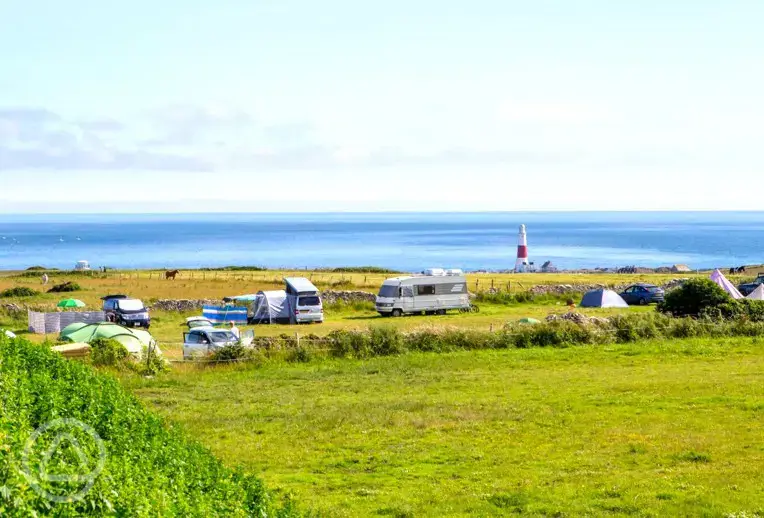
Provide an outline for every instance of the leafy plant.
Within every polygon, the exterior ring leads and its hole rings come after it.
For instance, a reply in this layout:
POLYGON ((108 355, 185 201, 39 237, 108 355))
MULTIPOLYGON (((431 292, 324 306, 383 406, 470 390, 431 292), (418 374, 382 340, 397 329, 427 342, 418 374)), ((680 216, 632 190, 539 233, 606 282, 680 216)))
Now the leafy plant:
POLYGON ((211 361, 242 361, 250 359, 254 356, 254 349, 238 344, 225 346, 214 351, 210 358, 211 361))
POLYGON ((696 317, 701 315, 703 311, 722 306, 729 303, 732 299, 721 287, 709 279, 690 279, 677 288, 666 293, 665 300, 658 305, 658 311, 676 316, 689 316, 696 317))
POLYGON ((129 360, 130 355, 124 345, 113 339, 103 338, 99 338, 90 342, 90 360, 93 365, 97 366, 124 367, 129 360))
POLYGON ((54 286, 48 290, 48 293, 56 293, 73 292, 82 290, 80 285, 74 282, 64 282, 66 283, 59 284, 54 286))
POLYGON ((0 292, 0 297, 4 298, 15 297, 31 297, 36 296, 41 294, 39 291, 23 286, 18 287, 10 288, 0 292))
MULTIPOLYGON (((0 446, 3 452, 0 462, 0 516, 278 516, 285 517, 298 515, 294 503, 277 503, 259 479, 245 472, 228 469, 205 448, 188 438, 182 430, 174 428, 146 409, 130 394, 122 389, 113 377, 95 371, 86 363, 67 360, 46 348, 21 339, 11 341, 0 336, 0 446), (32 432, 63 416, 89 427, 103 446, 103 470, 81 499, 52 503, 30 488, 29 481, 23 476, 22 453, 32 432)), ((98 452, 91 435, 90 441, 81 443, 89 463, 95 465, 98 452)), ((68 488, 53 480, 39 480, 39 487, 50 492, 68 488)))

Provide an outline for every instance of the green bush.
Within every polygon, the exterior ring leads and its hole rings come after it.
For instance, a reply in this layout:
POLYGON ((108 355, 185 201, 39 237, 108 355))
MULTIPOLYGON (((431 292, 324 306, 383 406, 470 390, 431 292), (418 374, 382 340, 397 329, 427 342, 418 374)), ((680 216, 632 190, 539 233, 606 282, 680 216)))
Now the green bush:
MULTIPOLYGON (((0 336, 0 502, 0 516, 188 516, 193 517, 222 516, 296 516, 297 512, 291 503, 277 504, 258 478, 240 471, 228 469, 206 449, 149 411, 133 396, 122 389, 113 377, 95 371, 86 363, 67 360, 46 348, 21 339, 8 340, 0 336), (90 427, 102 442, 105 452, 103 470, 89 490, 78 500, 53 503, 38 493, 23 475, 22 453, 31 435, 40 427, 62 417, 76 420, 90 427)), ((44 436, 30 458, 35 473, 42 454, 53 440, 44 436)), ((92 438, 80 443, 89 465, 95 465, 97 457, 89 455, 98 451, 92 438)), ((54 493, 70 488, 60 481, 39 481, 39 487, 54 493)), ((66 467, 63 463, 51 463, 57 471, 66 467)), ((69 469, 82 465, 74 461, 69 469)))
POLYGON ((99 338, 90 342, 90 361, 94 366, 123 367, 130 361, 130 354, 124 346, 124 345, 113 339, 99 338))
POLYGON ((210 355, 209 360, 214 361, 227 361, 231 362, 236 361, 245 361, 253 358, 255 352, 253 348, 237 344, 225 346, 216 350, 210 355))
POLYGON ((307 363, 311 361, 313 357, 313 355, 310 349, 302 346, 299 346, 289 352, 286 358, 287 362, 298 363, 307 363))
POLYGON ((518 327, 511 335, 514 346, 519 348, 540 347, 564 347, 572 345, 592 344, 601 342, 606 337, 595 326, 587 325, 581 325, 571 322, 561 321, 518 327))
POLYGON ((369 345, 373 356, 385 356, 399 354, 407 350, 401 333, 397 328, 390 326, 372 327, 369 333, 369 345))
POLYGON ((658 311, 676 316, 687 316, 698 317, 705 311, 727 304, 732 300, 726 291, 709 279, 689 279, 679 287, 666 293, 665 300, 658 305, 658 311))
POLYGON ((616 341, 623 343, 632 342, 644 339, 652 339, 662 337, 670 319, 671 318, 663 315, 641 315, 631 314, 614 316, 609 319, 609 327, 611 327, 616 341))
POLYGON ((144 347, 142 356, 140 360, 131 364, 133 370, 139 374, 146 376, 153 376, 169 370, 169 364, 164 358, 153 350, 150 351, 148 348, 144 347))
POLYGON ((369 334, 363 331, 351 330, 335 330, 327 336, 330 354, 335 357, 346 357, 365 358, 371 356, 371 350, 369 334))
POLYGON ((80 285, 74 282, 66 282, 61 284, 53 286, 52 288, 48 290, 48 293, 59 293, 80 291, 82 289, 80 285))
POLYGON ((742 319, 754 322, 764 322, 764 301, 742 299, 738 300, 730 299, 727 303, 712 307, 704 308, 699 315, 703 318, 717 321, 720 320, 727 320, 742 319))
POLYGON ((41 294, 41 292, 24 286, 20 286, 4 290, 5 291, 0 292, 0 298, 19 297, 31 297, 36 296, 41 294))

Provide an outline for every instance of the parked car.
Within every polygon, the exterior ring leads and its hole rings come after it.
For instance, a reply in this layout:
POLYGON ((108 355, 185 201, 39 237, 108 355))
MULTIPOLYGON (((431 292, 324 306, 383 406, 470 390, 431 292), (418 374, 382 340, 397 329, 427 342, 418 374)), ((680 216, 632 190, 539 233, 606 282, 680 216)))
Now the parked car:
POLYGON ((643 283, 631 285, 619 294, 629 305, 646 305, 652 303, 658 303, 664 301, 665 293, 663 289, 657 286, 643 283))
POLYGON ((150 318, 148 310, 140 299, 133 299, 125 295, 108 295, 102 298, 103 302, 103 311, 105 312, 107 321, 117 323, 126 327, 145 327, 147 330, 150 326, 150 318))
POLYGON ((241 340, 232 332, 226 329, 219 329, 209 326, 207 327, 196 327, 183 334, 183 358, 187 360, 195 358, 207 356, 224 347, 238 344, 247 345, 251 345, 254 338, 254 334, 251 330, 242 335, 241 340))
POLYGON ((738 288, 739 292, 744 296, 746 296, 753 292, 759 285, 764 284, 764 273, 760 273, 753 282, 741 284, 738 288))

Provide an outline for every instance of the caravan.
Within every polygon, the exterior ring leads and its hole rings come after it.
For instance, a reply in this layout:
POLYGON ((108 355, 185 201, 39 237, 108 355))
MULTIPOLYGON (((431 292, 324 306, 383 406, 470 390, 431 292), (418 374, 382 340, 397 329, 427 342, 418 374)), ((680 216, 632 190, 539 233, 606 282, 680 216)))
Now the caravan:
POLYGON ((445 271, 437 269, 430 269, 431 275, 397 277, 385 280, 382 285, 376 300, 376 311, 383 316, 400 316, 404 314, 420 313, 431 314, 445 314, 448 309, 468 310, 471 306, 467 289, 466 279, 463 274, 449 275, 445 271))

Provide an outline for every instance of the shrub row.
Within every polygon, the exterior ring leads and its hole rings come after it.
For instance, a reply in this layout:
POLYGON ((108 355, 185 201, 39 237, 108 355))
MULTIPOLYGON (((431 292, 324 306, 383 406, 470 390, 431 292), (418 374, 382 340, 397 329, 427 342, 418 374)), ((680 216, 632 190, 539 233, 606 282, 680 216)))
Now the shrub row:
MULTIPOLYGON (((294 516, 296 512, 291 503, 277 504, 258 478, 223 466, 208 450, 185 437, 180 430, 168 428, 162 420, 147 410, 131 395, 123 390, 112 377, 97 372, 82 362, 68 361, 46 348, 20 339, 8 340, 0 336, 0 485, 0 516, 84 516, 294 516), (91 427, 103 442, 106 455, 103 470, 80 500, 54 503, 36 491, 23 475, 22 451, 36 429, 58 418, 75 419, 91 427)), ((62 483, 54 480, 37 486, 55 494, 60 493, 62 483)), ((89 455, 97 451, 92 440, 81 443, 91 465, 96 463, 89 455)), ((47 446, 46 442, 40 445, 43 453, 47 446)), ((63 470, 67 463, 55 467, 63 470)))
POLYGON ((709 319, 675 318, 660 314, 634 314, 599 320, 595 323, 579 324, 568 321, 558 321, 535 324, 511 324, 496 332, 446 328, 425 328, 403 333, 394 327, 378 327, 365 330, 337 330, 328 335, 325 345, 333 357, 364 358, 397 354, 410 351, 443 352, 459 350, 546 347, 564 347, 578 345, 634 342, 640 340, 666 338, 757 336, 764 335, 764 321, 755 322, 747 319, 740 319, 716 321, 709 319))

